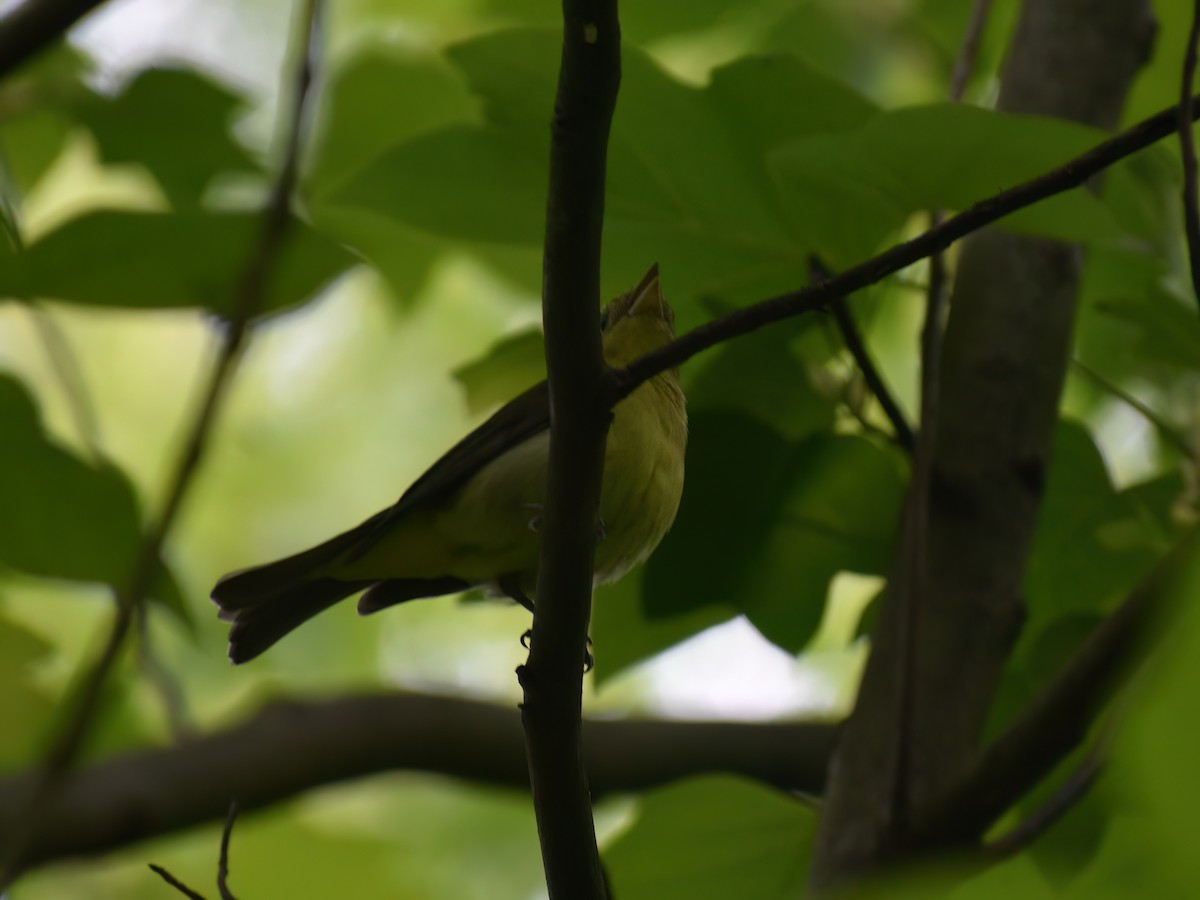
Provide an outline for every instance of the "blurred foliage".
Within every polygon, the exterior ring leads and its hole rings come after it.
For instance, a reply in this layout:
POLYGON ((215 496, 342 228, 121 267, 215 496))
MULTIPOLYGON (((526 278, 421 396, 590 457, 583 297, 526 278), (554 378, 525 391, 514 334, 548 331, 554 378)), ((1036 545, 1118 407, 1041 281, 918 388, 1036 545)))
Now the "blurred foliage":
MULTIPOLYGON (((167 551, 165 575, 142 640, 171 669, 199 729, 217 728, 279 690, 326 693, 380 681, 514 700, 525 613, 489 604, 413 603, 365 624, 338 609, 246 669, 230 671, 206 595, 217 575, 321 539, 384 506, 486 412, 544 375, 537 310, 548 135, 559 50, 553 3, 349 0, 332 5, 329 48, 292 231, 260 327, 221 415, 200 480, 167 551)), ((0 249, 0 603, 0 769, 28 765, 112 607, 98 598, 120 584, 164 478, 253 236, 274 153, 261 122, 277 102, 218 70, 174 57, 119 78, 91 61, 87 34, 0 83, 0 186, 8 238, 0 249), (63 324, 82 376, 75 385, 29 325, 30 302, 63 324), (92 405, 104 440, 97 457, 72 410, 92 405)), ((943 102, 970 5, 956 0, 671 1, 624 9, 624 74, 609 156, 603 290, 613 296, 656 261, 681 328, 805 283, 811 253, 838 270, 911 233, 927 207, 959 209, 1069 158, 1101 135, 1061 121, 1000 115, 988 108, 1018 0, 997 0, 963 107, 943 102)), ((818 633, 845 635, 822 651, 857 660, 853 625, 867 598, 837 602, 836 575, 886 573, 907 469, 827 321, 816 316, 764 330, 692 360, 682 372, 693 415, 685 495, 676 527, 647 566, 597 593, 590 709, 618 714, 671 704, 655 673, 680 643, 740 616, 803 666, 818 633)), ((1180 238, 1178 150, 1167 141, 1109 171, 1098 194, 1071 192, 1011 218, 1002 227, 1081 241, 1088 255, 1074 355, 1159 414, 1154 428, 1104 385, 1071 378, 1025 587, 1031 616, 992 713, 1001 726, 1170 547, 1197 506, 1197 462, 1161 438, 1164 426, 1195 446, 1200 412, 1200 336, 1180 238)), ((525 898, 539 890, 536 836, 526 798, 410 775, 330 790, 238 823, 233 880, 249 897, 383 896, 525 898)), ((1188 896, 1200 881, 1186 836, 1197 801, 1188 706, 1200 653, 1195 603, 1170 638, 1170 655, 1131 695, 1111 774, 1034 849, 954 888, 956 898, 1188 896)), ((688 780, 600 812, 611 876, 620 897, 795 897, 814 827, 811 808, 753 785, 719 777, 688 780)), ((195 885, 210 880, 218 832, 207 829, 82 865, 52 867, 21 884, 17 898, 160 897, 164 888, 143 870, 151 858, 195 885)), ((912 399, 922 265, 853 299, 861 326, 902 402, 912 399)), ((162 699, 132 660, 119 670, 92 756, 164 739, 162 699)), ((1131 122, 1175 101, 1187 4, 1158 0, 1160 40, 1125 113, 1131 122)), ((260 0, 216 13, 237 34, 283 0, 260 0)), ((741 659, 717 654, 692 680, 717 685, 741 659)), ((762 684, 744 702, 755 711, 800 688, 762 684)), ((914 897, 948 889, 937 873, 914 881, 914 897)), ((111 11, 136 31, 138 10, 111 11)), ((222 42, 197 25, 196 46, 222 42)))

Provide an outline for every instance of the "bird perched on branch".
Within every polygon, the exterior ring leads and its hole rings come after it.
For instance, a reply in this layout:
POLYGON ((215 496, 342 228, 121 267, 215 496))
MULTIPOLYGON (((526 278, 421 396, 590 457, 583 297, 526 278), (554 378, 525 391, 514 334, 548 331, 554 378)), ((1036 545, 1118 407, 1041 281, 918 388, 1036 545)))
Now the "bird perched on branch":
MULTIPOLYGON (((302 553, 223 577, 211 592, 223 620, 230 622, 229 657, 235 664, 251 660, 302 623, 341 600, 364 590, 357 609, 363 615, 409 600, 444 595, 483 585, 530 606, 536 590, 541 512, 545 497, 549 444, 549 393, 544 381, 509 402, 445 454, 391 506, 352 529, 302 553)), ((676 370, 654 376, 615 406, 607 440, 594 567, 595 583, 613 582, 650 555, 673 523, 682 492, 687 424, 685 402, 676 370)), ((656 264, 633 290, 609 302, 602 314, 602 345, 606 364, 620 367, 673 339, 673 312, 663 298, 656 264)))

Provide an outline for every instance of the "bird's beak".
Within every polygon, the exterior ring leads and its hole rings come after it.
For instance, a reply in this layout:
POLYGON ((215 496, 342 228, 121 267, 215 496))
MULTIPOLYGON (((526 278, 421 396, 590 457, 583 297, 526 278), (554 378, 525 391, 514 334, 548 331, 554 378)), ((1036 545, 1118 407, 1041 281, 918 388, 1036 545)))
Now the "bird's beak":
POLYGON ((628 311, 629 316, 643 315, 648 313, 666 319, 665 303, 660 286, 658 263, 653 263, 634 290, 634 300, 628 311))

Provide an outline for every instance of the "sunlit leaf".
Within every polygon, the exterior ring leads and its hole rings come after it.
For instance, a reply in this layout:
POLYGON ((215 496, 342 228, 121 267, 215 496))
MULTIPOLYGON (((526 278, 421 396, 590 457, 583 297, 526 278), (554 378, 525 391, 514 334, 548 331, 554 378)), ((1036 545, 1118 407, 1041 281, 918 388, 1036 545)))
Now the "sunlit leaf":
POLYGON ((749 900, 781 900, 801 895, 807 873, 805 862, 816 831, 816 811, 794 798, 759 785, 732 777, 714 776, 684 781, 653 792, 641 798, 635 823, 603 855, 616 895, 629 900, 693 900, 700 897, 737 897, 749 900))
POLYGON ((477 414, 497 404, 505 402, 545 377, 545 358, 544 341, 541 329, 533 328, 502 339, 490 348, 483 357, 458 368, 453 374, 466 392, 468 408, 472 414, 477 414))

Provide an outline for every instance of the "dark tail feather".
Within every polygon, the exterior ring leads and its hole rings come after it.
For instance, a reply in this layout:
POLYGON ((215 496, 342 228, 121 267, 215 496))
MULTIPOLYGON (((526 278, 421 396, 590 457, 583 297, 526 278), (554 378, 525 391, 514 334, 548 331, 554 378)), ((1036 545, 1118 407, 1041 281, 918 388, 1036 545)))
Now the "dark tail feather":
POLYGON ((474 586, 472 583, 453 577, 443 577, 434 579, 395 579, 379 582, 366 591, 359 600, 358 611, 360 615, 367 615, 383 609, 409 600, 439 596, 466 590, 474 586))
POLYGON ((222 607, 221 618, 232 623, 229 639, 229 659, 235 663, 243 663, 259 655, 284 636, 306 621, 339 601, 371 584, 363 581, 341 581, 330 578, 321 578, 289 587, 253 605, 226 606, 217 595, 223 586, 242 576, 234 576, 230 580, 219 584, 213 596, 222 607))

